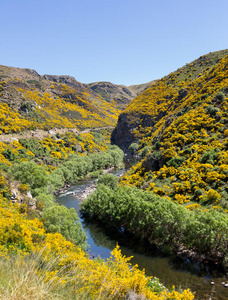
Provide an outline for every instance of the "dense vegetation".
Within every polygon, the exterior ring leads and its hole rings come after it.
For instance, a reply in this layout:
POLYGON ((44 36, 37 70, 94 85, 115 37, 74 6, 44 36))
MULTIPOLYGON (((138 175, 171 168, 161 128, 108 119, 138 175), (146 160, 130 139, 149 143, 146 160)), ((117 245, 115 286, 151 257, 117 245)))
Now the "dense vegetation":
POLYGON ((123 232, 137 238, 142 241, 147 240, 151 245, 155 245, 165 253, 177 252, 181 250, 186 252, 199 258, 204 256, 213 260, 218 260, 227 264, 228 260, 227 252, 228 244, 228 231, 227 233, 228 220, 227 216, 214 210, 209 210, 206 212, 197 209, 194 213, 163 197, 158 196, 153 193, 140 190, 134 187, 118 186, 114 177, 104 175, 98 182, 98 188, 87 200, 82 203, 82 213, 86 216, 97 219, 107 226, 119 232, 123 232))
POLYGON ((107 103, 102 97, 87 86, 76 81, 73 77, 67 76, 55 76, 47 75, 41 76, 33 70, 15 68, 0 66, 0 116, 1 120, 0 127, 0 133, 7 133, 21 132, 27 130, 59 128, 91 128, 109 126, 115 125, 119 112, 118 108, 111 103, 107 103))
POLYGON ((131 189, 124 194, 125 188, 114 191, 100 189, 89 199, 91 207, 94 200, 95 211, 99 197, 104 198, 104 203, 113 208, 113 213, 107 209, 101 210, 100 215, 89 210, 89 214, 115 227, 121 226, 138 237, 147 239, 151 244, 155 244, 164 251, 173 252, 181 252, 191 256, 196 252, 201 259, 212 259, 228 267, 227 256, 228 188, 227 190, 228 170, 228 79, 228 51, 224 50, 204 56, 158 81, 132 101, 119 118, 118 124, 112 135, 112 141, 118 144, 130 154, 138 157, 141 161, 124 175, 121 181, 121 185, 134 186, 145 191, 139 195, 139 191, 131 189), (155 199, 149 204, 147 197, 155 199), (194 75, 190 76, 194 67, 194 75), (122 203, 121 196, 125 199, 122 203), (132 192, 132 198, 128 198, 132 192), (109 200, 105 197, 106 192, 109 200))
MULTIPOLYGON (((99 132, 93 131, 78 134, 74 129, 110 126, 116 123, 119 112, 113 102, 108 102, 88 87, 77 82, 72 78, 56 76, 41 76, 30 70, 17 70, 1 68, 1 101, 0 106, 2 135, 26 130, 62 128, 72 128, 71 132, 58 132, 39 139, 22 136, 10 142, 5 140, 0 143, 0 213, 1 233, 0 246, 2 267, 15 270, 22 260, 24 268, 32 262, 35 279, 43 287, 48 283, 46 291, 49 298, 86 297, 90 299, 120 299, 138 295, 151 299, 193 299, 193 295, 188 291, 181 292, 169 291, 128 263, 129 259, 122 256, 118 246, 112 252, 113 258, 105 262, 99 259, 90 260, 86 253, 86 238, 76 213, 55 203, 53 193, 65 185, 74 183, 89 174, 96 177, 102 169, 118 165, 123 159, 123 153, 118 147, 109 145, 110 133, 108 129, 99 132), (15 257, 9 263, 4 257, 15 257), (12 75, 14 71, 18 73, 18 78, 12 75)), ((121 187, 115 178, 109 175, 99 177, 97 190, 83 203, 82 210, 84 214, 97 219, 114 230, 129 233, 138 239, 145 240, 161 249, 164 253, 178 252, 204 259, 210 259, 228 266, 227 245, 228 205, 228 191, 227 187, 228 175, 228 61, 227 50, 204 56, 160 80, 133 100, 121 115, 117 126, 112 135, 112 141, 118 144, 129 153, 138 157, 142 160, 121 179, 121 187)), ((5 292, 6 297, 15 297, 16 289, 2 280, 0 284, 0 290, 5 292)))
MULTIPOLYGON (((144 272, 129 263, 129 258, 122 256, 118 245, 112 252, 112 257, 106 262, 99 259, 91 260, 86 253, 86 237, 75 211, 56 204, 52 192, 67 183, 73 183, 83 177, 89 172, 117 165, 123 160, 123 153, 117 146, 108 146, 105 142, 108 135, 107 129, 103 134, 96 132, 89 134, 93 139, 89 139, 87 134, 78 136, 71 133, 41 140, 33 139, 24 139, 10 143, 2 143, 2 156, 1 167, 3 168, 0 186, 0 252, 1 256, 0 267, 0 292, 3 299, 14 299, 23 297, 23 299, 120 299, 134 297, 139 294, 141 298, 156 299, 193 299, 192 293, 186 289, 182 294, 173 290, 169 291, 162 286, 158 280, 146 277, 144 272), (12 204, 11 199, 13 192, 17 194, 16 200, 12 204), (77 151, 77 145, 80 140, 80 152, 77 151), (28 195, 29 190, 35 199, 28 195), (99 152, 99 147, 103 147, 103 151, 99 152), (31 201, 35 201, 35 205, 31 205, 31 201)), ((109 181, 117 187, 117 181, 107 176, 107 185, 109 181)))
MULTIPOLYGON (((142 134, 137 150, 139 154, 147 154, 143 160, 123 178, 123 183, 129 183, 169 198, 190 209, 199 208, 204 209, 212 207, 222 213, 226 213, 228 208, 227 177, 228 162, 227 158, 228 128, 227 110, 228 108, 227 97, 228 75, 227 65, 228 57, 224 57, 215 67, 187 85, 185 87, 186 93, 185 97, 181 99, 179 106, 175 100, 172 111, 169 107, 169 113, 158 121, 153 129, 150 127, 145 127, 146 134, 142 134)), ((163 79, 160 85, 165 85, 163 79)), ((172 100, 169 105, 172 109, 172 100)))
MULTIPOLYGON (((35 138, 27 139, 23 139, 9 143, 1 143, 1 167, 6 172, 6 176, 10 181, 17 180, 14 183, 15 188, 25 199, 24 203, 31 214, 36 214, 30 207, 29 201, 26 202, 26 197, 28 190, 36 200, 30 200, 30 202, 36 201, 36 207, 42 212, 41 217, 42 221, 47 232, 58 232, 68 239, 73 241, 77 245, 79 244, 84 250, 86 247, 86 237, 82 229, 77 215, 74 210, 68 210, 65 206, 60 206, 55 203, 53 193, 60 188, 68 184, 73 184, 91 172, 111 167, 116 167, 123 159, 123 153, 117 146, 108 146, 107 142, 108 130, 102 130, 103 134, 97 132, 78 135, 70 132, 62 135, 52 136, 39 140, 35 138)), ((9 189, 8 196, 11 194, 9 189)))

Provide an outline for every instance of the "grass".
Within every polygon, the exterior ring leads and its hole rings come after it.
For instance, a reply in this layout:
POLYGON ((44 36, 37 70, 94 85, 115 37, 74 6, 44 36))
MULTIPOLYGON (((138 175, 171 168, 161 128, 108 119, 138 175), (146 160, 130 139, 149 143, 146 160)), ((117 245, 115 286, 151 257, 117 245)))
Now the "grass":
MULTIPOLYGON (((83 284, 79 279, 77 267, 70 271, 68 271, 66 266, 53 275, 53 269, 59 259, 54 259, 44 262, 41 255, 33 253, 24 258, 18 255, 12 256, 10 258, 2 257, 0 260, 0 299, 5 300, 74 300, 90 300, 95 299, 92 295, 90 288, 81 290, 83 284)), ((129 291, 127 295, 124 299, 127 300, 145 300, 143 296, 138 295, 133 291, 129 291)), ((96 296, 96 300, 113 299, 113 296, 107 295, 104 291, 97 295, 96 296)))
POLYGON ((167 79, 169 79, 171 74, 175 74, 176 78, 176 84, 182 81, 188 80, 192 80, 196 79, 199 75, 199 74, 204 72, 206 70, 210 70, 218 63, 219 59, 225 57, 228 53, 228 49, 224 49, 226 50, 215 51, 217 52, 212 52, 202 56, 195 60, 187 64, 181 68, 165 77, 167 79))
POLYGON ((89 295, 84 292, 80 293, 78 290, 79 286, 77 286, 72 281, 72 277, 65 270, 65 268, 61 270, 53 276, 53 275, 48 278, 46 274, 50 274, 56 262, 54 259, 47 263, 43 263, 40 255, 34 254, 25 258, 18 256, 14 256, 9 259, 3 258, 0 261, 0 299, 9 300, 14 300, 18 299, 23 300, 44 300, 77 299, 75 300, 84 299, 91 299, 89 295))

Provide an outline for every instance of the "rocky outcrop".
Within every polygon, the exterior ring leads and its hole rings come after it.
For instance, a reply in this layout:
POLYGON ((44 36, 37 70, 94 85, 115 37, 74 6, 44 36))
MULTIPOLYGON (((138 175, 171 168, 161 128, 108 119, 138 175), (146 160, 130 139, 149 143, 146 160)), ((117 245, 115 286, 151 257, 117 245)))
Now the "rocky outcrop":
POLYGON ((135 139, 133 131, 135 127, 134 124, 132 124, 129 122, 127 114, 124 113, 119 116, 119 117, 117 126, 116 126, 111 135, 111 144, 113 144, 117 145, 125 152, 127 152, 130 145, 135 139))
POLYGON ((38 78, 42 78, 41 77, 38 73, 38 72, 32 69, 25 68, 27 69, 24 69, 26 73, 28 73, 30 75, 34 76, 38 78))
POLYGON ((11 201, 12 203, 16 203, 20 204, 20 205, 25 203, 28 207, 28 208, 32 210, 36 209, 36 200, 31 194, 29 191, 25 194, 27 195, 21 193, 19 190, 15 190, 14 188, 11 193, 11 201))
POLYGON ((163 113, 159 114, 155 121, 150 115, 146 114, 142 115, 137 114, 137 116, 125 113, 121 113, 118 119, 118 122, 115 128, 112 133, 111 138, 111 144, 115 144, 121 148, 125 153, 128 153, 128 148, 133 142, 137 142, 137 138, 135 136, 134 130, 138 127, 139 123, 138 120, 140 120, 140 124, 144 127, 148 127, 152 128, 151 132, 148 132, 148 135, 152 134, 155 129, 154 126, 157 121, 163 117, 165 113, 163 113))
POLYGON ((41 77, 47 80, 59 83, 65 84, 69 86, 78 88, 85 89, 85 85, 75 79, 73 76, 63 75, 48 75, 46 74, 41 77))

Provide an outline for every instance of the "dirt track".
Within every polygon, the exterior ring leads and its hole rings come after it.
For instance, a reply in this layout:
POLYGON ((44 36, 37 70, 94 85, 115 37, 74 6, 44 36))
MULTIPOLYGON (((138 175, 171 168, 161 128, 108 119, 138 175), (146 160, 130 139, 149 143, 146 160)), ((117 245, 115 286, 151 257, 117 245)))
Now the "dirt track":
POLYGON ((17 134, 17 133, 6 135, 0 135, 0 142, 10 142, 24 138, 33 138, 42 139, 51 135, 55 135, 58 133, 63 134, 67 132, 67 131, 72 132, 76 133, 74 134, 79 134, 88 133, 95 130, 97 131, 102 129, 113 128, 115 128, 112 126, 105 126, 107 127, 103 127, 87 129, 80 131, 76 130, 78 129, 72 128, 51 129, 47 131, 41 130, 29 131, 25 131, 17 134))

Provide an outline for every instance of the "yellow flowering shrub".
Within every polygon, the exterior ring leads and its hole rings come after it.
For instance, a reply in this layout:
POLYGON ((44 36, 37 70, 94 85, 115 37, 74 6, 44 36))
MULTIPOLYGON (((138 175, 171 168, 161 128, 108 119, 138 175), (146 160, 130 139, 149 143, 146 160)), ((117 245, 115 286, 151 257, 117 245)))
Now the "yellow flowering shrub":
MULTIPOLYGON (((45 233, 42 223, 36 219, 28 220, 25 214, 21 214, 18 205, 8 204, 6 200, 1 195, 0 200, 0 252, 1 256, 6 256, 13 252, 19 253, 23 256, 31 252, 31 251, 40 253, 42 260, 47 262, 55 258, 54 269, 50 270, 46 269, 40 271, 45 273, 46 280, 56 280, 56 275, 59 270, 64 267, 72 279, 68 277, 68 281, 73 279, 72 290, 75 284, 80 284, 80 289, 78 292, 88 291, 93 300, 100 295, 105 295, 106 298, 119 299, 125 296, 130 290, 149 299, 179 299, 194 299, 193 294, 188 290, 184 290, 182 294, 174 290, 170 292, 166 290, 156 293, 148 287, 149 278, 145 276, 145 272, 138 269, 137 265, 133 266, 129 263, 130 258, 123 256, 118 245, 111 253, 112 257, 106 262, 97 260, 91 260, 86 253, 66 239, 59 233, 45 233)), ((62 284, 66 284, 65 273, 61 272, 59 278, 63 277, 62 284)))
POLYGON ((203 64, 205 69, 200 75, 196 75, 190 79, 186 78, 184 83, 179 79, 183 74, 183 70, 172 73, 159 81, 133 100, 124 112, 132 127, 136 139, 140 141, 139 150, 139 155, 145 147, 151 147, 146 157, 122 177, 122 184, 128 184, 145 188, 157 194, 170 197, 174 201, 182 205, 189 201, 204 205, 215 205, 220 204, 225 212, 228 208, 228 195, 226 187, 228 180, 228 157, 227 148, 228 142, 227 135, 228 127, 227 123, 228 111, 228 67, 228 55, 216 62, 213 68, 209 68, 207 63, 203 64), (147 178, 148 169, 155 151, 159 153, 159 158, 157 162, 158 168, 152 172, 151 176, 147 178), (162 187, 168 184, 170 189, 162 187), (217 194, 210 194, 213 189, 217 194))

